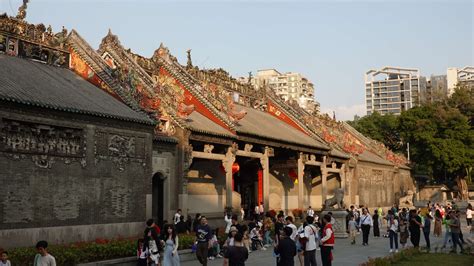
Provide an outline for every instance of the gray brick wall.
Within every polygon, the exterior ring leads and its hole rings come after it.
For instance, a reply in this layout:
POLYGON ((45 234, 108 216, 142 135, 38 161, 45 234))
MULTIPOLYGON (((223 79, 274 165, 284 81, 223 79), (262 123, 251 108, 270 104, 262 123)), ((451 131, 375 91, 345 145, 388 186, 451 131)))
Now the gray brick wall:
MULTIPOLYGON (((78 225, 136 222, 141 222, 146 219, 145 210, 146 195, 150 190, 153 127, 103 119, 59 113, 47 112, 40 110, 19 108, 15 109, 0 108, 0 162, 0 230, 10 229, 78 225), (29 142, 25 145, 25 141, 13 151, 11 148, 18 134, 24 134, 17 122, 24 127, 24 123, 35 130, 46 130, 46 134, 50 132, 58 132, 58 128, 65 132, 70 128, 83 133, 81 140, 81 152, 74 156, 58 156, 59 148, 54 148, 58 151, 53 157, 51 150, 42 153, 29 142), (99 156, 97 148, 100 144, 109 149, 107 153, 99 156), (96 132, 106 132, 105 136, 99 136, 96 132)), ((59 142, 67 143, 67 132, 59 142)))

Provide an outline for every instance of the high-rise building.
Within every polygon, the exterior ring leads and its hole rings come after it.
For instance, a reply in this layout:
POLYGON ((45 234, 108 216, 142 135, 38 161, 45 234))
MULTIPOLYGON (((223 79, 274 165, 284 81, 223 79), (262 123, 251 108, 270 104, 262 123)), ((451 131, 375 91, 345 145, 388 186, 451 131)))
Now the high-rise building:
POLYGON ((460 69, 453 67, 447 69, 447 83, 448 95, 450 95, 454 92, 454 88, 459 84, 460 85, 465 85, 469 87, 474 88, 474 66, 467 66, 461 69, 460 69))
POLYGON ((312 82, 299 73, 292 72, 282 73, 274 69, 267 69, 263 70, 258 70, 256 75, 253 79, 252 83, 257 89, 266 85, 274 90, 276 94, 282 97, 286 101, 295 101, 304 109, 310 112, 313 112, 319 109, 319 104, 314 99, 314 86, 312 82))
POLYGON ((425 90, 422 90, 420 94, 420 99, 421 103, 436 102, 446 98, 448 96, 447 81, 447 75, 431 75, 431 76, 427 81, 426 85, 425 90))
POLYGON ((401 114, 402 111, 409 109, 420 104, 420 92, 426 90, 426 78, 420 76, 420 71, 417 69, 394 67, 385 67, 379 70, 369 70, 365 75, 365 89, 366 107, 367 115, 377 112, 381 114, 401 114))

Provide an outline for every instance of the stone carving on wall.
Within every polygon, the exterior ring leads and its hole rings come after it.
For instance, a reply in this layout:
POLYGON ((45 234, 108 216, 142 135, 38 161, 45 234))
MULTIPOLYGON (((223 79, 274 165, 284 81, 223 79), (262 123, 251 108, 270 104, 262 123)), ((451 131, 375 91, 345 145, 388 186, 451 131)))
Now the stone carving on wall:
POLYGON ((187 172, 189 169, 191 165, 193 160, 193 156, 192 154, 193 150, 193 146, 190 144, 184 147, 184 149, 183 154, 184 152, 184 164, 183 169, 184 167, 184 172, 185 176, 187 176, 187 172))
POLYGON ((202 150, 206 153, 212 153, 212 151, 214 147, 214 145, 209 144, 205 144, 204 146, 204 150, 202 150))
POLYGON ((244 149, 245 152, 251 152, 251 151, 253 147, 253 145, 251 144, 245 144, 244 149))
POLYGON ((31 156, 32 161, 40 168, 51 168, 57 158, 68 164, 74 161, 80 161, 82 166, 85 167, 85 138, 83 129, 75 128, 71 128, 7 119, 4 118, 0 120, 0 152, 13 159, 23 159, 31 156))
POLYGON ((101 160, 110 160, 117 166, 120 171, 124 171, 127 164, 131 162, 138 162, 146 167, 145 142, 144 138, 111 133, 102 131, 97 131, 95 134, 95 147, 96 165, 101 160))

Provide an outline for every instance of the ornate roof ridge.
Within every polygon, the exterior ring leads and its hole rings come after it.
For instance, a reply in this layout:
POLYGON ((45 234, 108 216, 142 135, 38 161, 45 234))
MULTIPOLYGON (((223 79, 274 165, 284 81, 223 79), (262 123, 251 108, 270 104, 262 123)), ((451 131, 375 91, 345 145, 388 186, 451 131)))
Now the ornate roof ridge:
POLYGON ((74 30, 72 30, 68 37, 67 42, 70 44, 70 48, 77 53, 102 80, 104 82, 109 86, 114 89, 114 92, 131 108, 135 111, 144 113, 138 104, 132 100, 133 96, 128 92, 125 91, 116 80, 112 78, 111 73, 106 64, 102 59, 90 45, 74 30))
POLYGON ((217 109, 215 105, 210 102, 204 95, 204 88, 200 85, 198 80, 196 79, 183 68, 177 61, 175 57, 170 54, 168 48, 161 44, 159 49, 156 50, 151 60, 162 66, 172 75, 196 97, 201 103, 205 105, 208 110, 212 113, 220 120, 227 125, 230 129, 235 130, 235 125, 230 119, 226 117, 217 109))
MULTIPOLYGON (((167 97, 168 95, 162 92, 158 85, 148 73, 132 57, 132 53, 121 45, 117 36, 112 34, 110 28, 107 36, 103 38, 98 51, 103 54, 107 53, 122 66, 131 66, 133 70, 139 73, 138 77, 132 77, 141 81, 150 97, 155 98, 160 98, 158 99, 165 104, 160 104, 166 113, 172 120, 175 123, 182 128, 187 128, 187 126, 181 117, 179 117, 178 112, 181 106, 173 106, 174 97, 167 97)), ((137 90, 137 87, 132 89, 137 90)), ((170 88, 168 91, 172 91, 170 88)))

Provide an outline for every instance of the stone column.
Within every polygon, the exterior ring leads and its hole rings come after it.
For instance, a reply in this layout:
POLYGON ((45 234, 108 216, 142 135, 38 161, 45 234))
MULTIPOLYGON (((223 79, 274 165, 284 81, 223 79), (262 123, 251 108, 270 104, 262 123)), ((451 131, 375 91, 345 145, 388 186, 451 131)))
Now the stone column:
POLYGON ((345 164, 342 164, 341 168, 339 173, 341 181, 341 188, 344 192, 343 201, 345 203, 347 203, 348 194, 349 194, 347 189, 345 188, 349 187, 346 185, 348 184, 346 178, 346 169, 345 164))
POLYGON ((327 178, 328 172, 326 168, 326 155, 325 157, 324 155, 323 160, 321 167, 321 176, 322 180, 321 184, 322 188, 322 205, 324 206, 326 200, 327 194, 327 178))
POLYGON ((270 186, 269 161, 269 149, 267 146, 263 155, 260 159, 260 161, 263 173, 263 195, 264 209, 266 213, 270 208, 269 203, 270 190, 270 186))
POLYGON ((235 155, 233 152, 231 147, 229 147, 224 160, 222 160, 223 165, 226 173, 226 186, 225 184, 226 190, 226 206, 224 207, 232 207, 232 196, 233 192, 232 185, 232 180, 233 176, 232 171, 232 166, 235 161, 235 155))
POLYGON ((299 209, 303 209, 304 207, 304 179, 303 181, 304 175, 304 170, 305 166, 304 162, 303 153, 300 153, 299 156, 297 164, 298 170, 298 207, 299 209))

